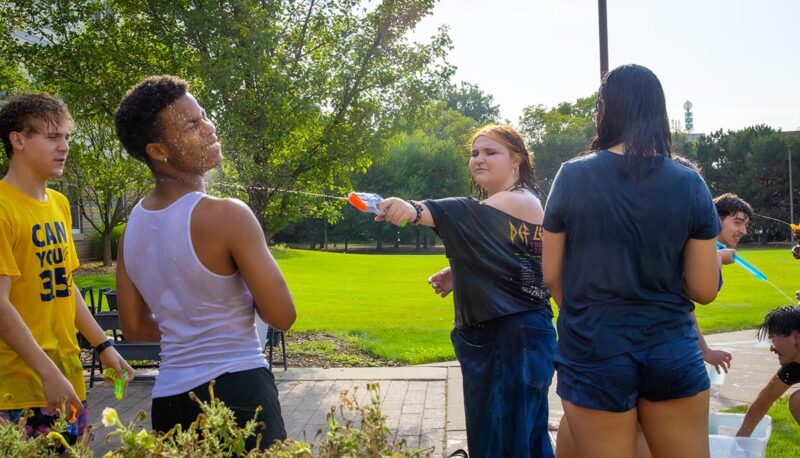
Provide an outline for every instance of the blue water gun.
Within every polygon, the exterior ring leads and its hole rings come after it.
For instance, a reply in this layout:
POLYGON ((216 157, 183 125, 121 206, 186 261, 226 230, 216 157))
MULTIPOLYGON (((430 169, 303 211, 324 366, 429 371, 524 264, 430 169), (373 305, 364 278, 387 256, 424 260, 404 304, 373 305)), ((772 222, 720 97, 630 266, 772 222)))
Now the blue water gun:
MULTIPOLYGON (((758 279, 763 281, 767 281, 767 277, 760 271, 755 267, 734 253, 733 258, 734 262, 738 264, 746 269, 758 279)), ((717 249, 726 249, 727 247, 723 244, 718 241, 716 243, 717 249)))

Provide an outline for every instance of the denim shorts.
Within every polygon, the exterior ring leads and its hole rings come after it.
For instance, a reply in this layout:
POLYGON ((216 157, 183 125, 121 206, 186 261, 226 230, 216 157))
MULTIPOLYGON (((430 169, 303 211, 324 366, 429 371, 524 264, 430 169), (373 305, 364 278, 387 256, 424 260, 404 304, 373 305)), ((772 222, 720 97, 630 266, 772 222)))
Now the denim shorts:
POLYGON ((556 351, 554 362, 557 370, 557 395, 575 405, 591 409, 616 412, 624 412, 636 407, 639 397, 654 402, 690 397, 709 389, 710 384, 694 327, 684 334, 670 341, 636 352, 619 354, 599 361, 587 362, 574 361, 556 351))

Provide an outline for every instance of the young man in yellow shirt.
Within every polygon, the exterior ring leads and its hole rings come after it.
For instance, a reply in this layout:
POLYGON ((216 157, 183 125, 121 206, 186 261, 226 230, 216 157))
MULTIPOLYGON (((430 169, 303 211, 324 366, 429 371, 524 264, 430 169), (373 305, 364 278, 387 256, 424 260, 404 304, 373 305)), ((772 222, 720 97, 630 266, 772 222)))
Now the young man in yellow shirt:
POLYGON ((9 161, 8 173, 0 180, 0 419, 17 420, 24 409, 31 409, 33 414, 26 422, 29 435, 46 434, 58 415, 65 415, 70 422, 68 430, 62 432, 70 443, 77 441, 88 421, 85 383, 76 336, 78 330, 96 348, 104 365, 117 371, 126 370, 132 379, 133 371, 114 349, 113 344, 94 320, 73 281, 72 273, 79 265, 71 233, 72 222, 67 199, 61 194, 47 187, 48 180, 62 176, 69 149, 69 137, 74 123, 65 105, 49 95, 20 93, 9 97, 0 109, 0 136, 9 161))

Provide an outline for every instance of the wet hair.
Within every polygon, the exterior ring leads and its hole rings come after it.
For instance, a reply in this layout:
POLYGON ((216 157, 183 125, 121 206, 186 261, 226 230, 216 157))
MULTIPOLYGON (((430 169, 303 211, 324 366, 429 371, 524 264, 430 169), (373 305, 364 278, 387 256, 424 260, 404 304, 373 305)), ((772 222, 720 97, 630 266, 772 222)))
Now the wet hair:
POLYGON ((700 166, 696 162, 692 161, 685 157, 677 154, 673 154, 672 157, 673 161, 679 164, 696 172, 702 176, 702 170, 700 166))
POLYGON ((149 76, 134 86, 123 96, 114 118, 116 132, 122 144, 131 156, 150 165, 150 159, 146 151, 146 145, 160 141, 161 132, 158 117, 163 110, 188 92, 188 82, 175 76, 162 75, 160 76, 149 76))
POLYGON ((10 139, 10 132, 20 132, 29 135, 39 133, 40 124, 33 121, 36 120, 50 127, 57 127, 62 123, 66 122, 71 131, 74 127, 74 122, 69 111, 63 102, 45 92, 39 93, 17 93, 7 98, 0 110, 0 134, 7 157, 12 158, 13 150, 10 139))
POLYGON ((721 220, 728 216, 735 215, 740 212, 744 213, 748 218, 752 218, 754 213, 751 206, 746 201, 734 194, 730 193, 726 193, 717 197, 713 200, 717 212, 720 219, 721 220))
POLYGON ((653 72, 641 65, 627 64, 616 68, 604 76, 598 92, 597 112, 596 117, 597 133, 590 146, 590 151, 605 150, 622 142, 626 161, 622 174, 639 180, 646 176, 660 164, 664 157, 671 157, 671 137, 664 93, 661 84, 653 72))
MULTIPOLYGON (((478 129, 470 138, 468 145, 470 152, 478 137, 484 136, 501 144, 508 148, 511 154, 519 158, 520 162, 518 171, 519 175, 511 190, 523 188, 532 192, 538 197, 541 193, 535 175, 533 165, 533 153, 528 150, 521 134, 512 127, 507 125, 488 124, 478 129)), ((477 192, 480 197, 485 197, 485 191, 478 187, 477 192)))
POLYGON ((771 310, 765 317, 763 323, 757 328, 757 335, 760 340, 774 336, 788 336, 794 331, 800 331, 800 306, 794 305, 786 305, 771 310))

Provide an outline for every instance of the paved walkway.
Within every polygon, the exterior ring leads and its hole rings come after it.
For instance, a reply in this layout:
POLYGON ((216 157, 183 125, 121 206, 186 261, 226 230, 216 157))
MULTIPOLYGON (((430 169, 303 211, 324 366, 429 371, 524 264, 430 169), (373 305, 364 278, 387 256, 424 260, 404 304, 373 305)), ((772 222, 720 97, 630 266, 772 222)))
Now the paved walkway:
MULTIPOLYGON (((383 402, 382 411, 396 439, 404 439, 411 447, 433 447, 433 457, 445 456, 458 448, 466 448, 461 371, 456 361, 428 365, 393 368, 337 368, 333 369, 293 368, 283 372, 279 367, 275 374, 288 435, 310 441, 325 424, 325 415, 332 406, 338 405, 340 392, 358 387, 359 402, 366 401, 366 384, 373 380, 380 384, 383 402)), ((777 358, 769 352, 768 344, 757 342, 752 330, 706 336, 711 347, 725 349, 734 354, 732 368, 719 390, 712 389, 711 409, 720 410, 750 402, 778 368, 777 358)), ((108 430, 100 424, 101 410, 107 406, 116 408, 123 422, 128 423, 140 409, 149 412, 152 381, 133 381, 124 400, 116 401, 110 390, 96 386, 89 391, 88 400, 95 436, 93 448, 99 457, 111 447, 102 440, 108 430)), ((550 391, 550 419, 557 422, 563 413, 559 399, 555 394, 555 379, 550 391)))

